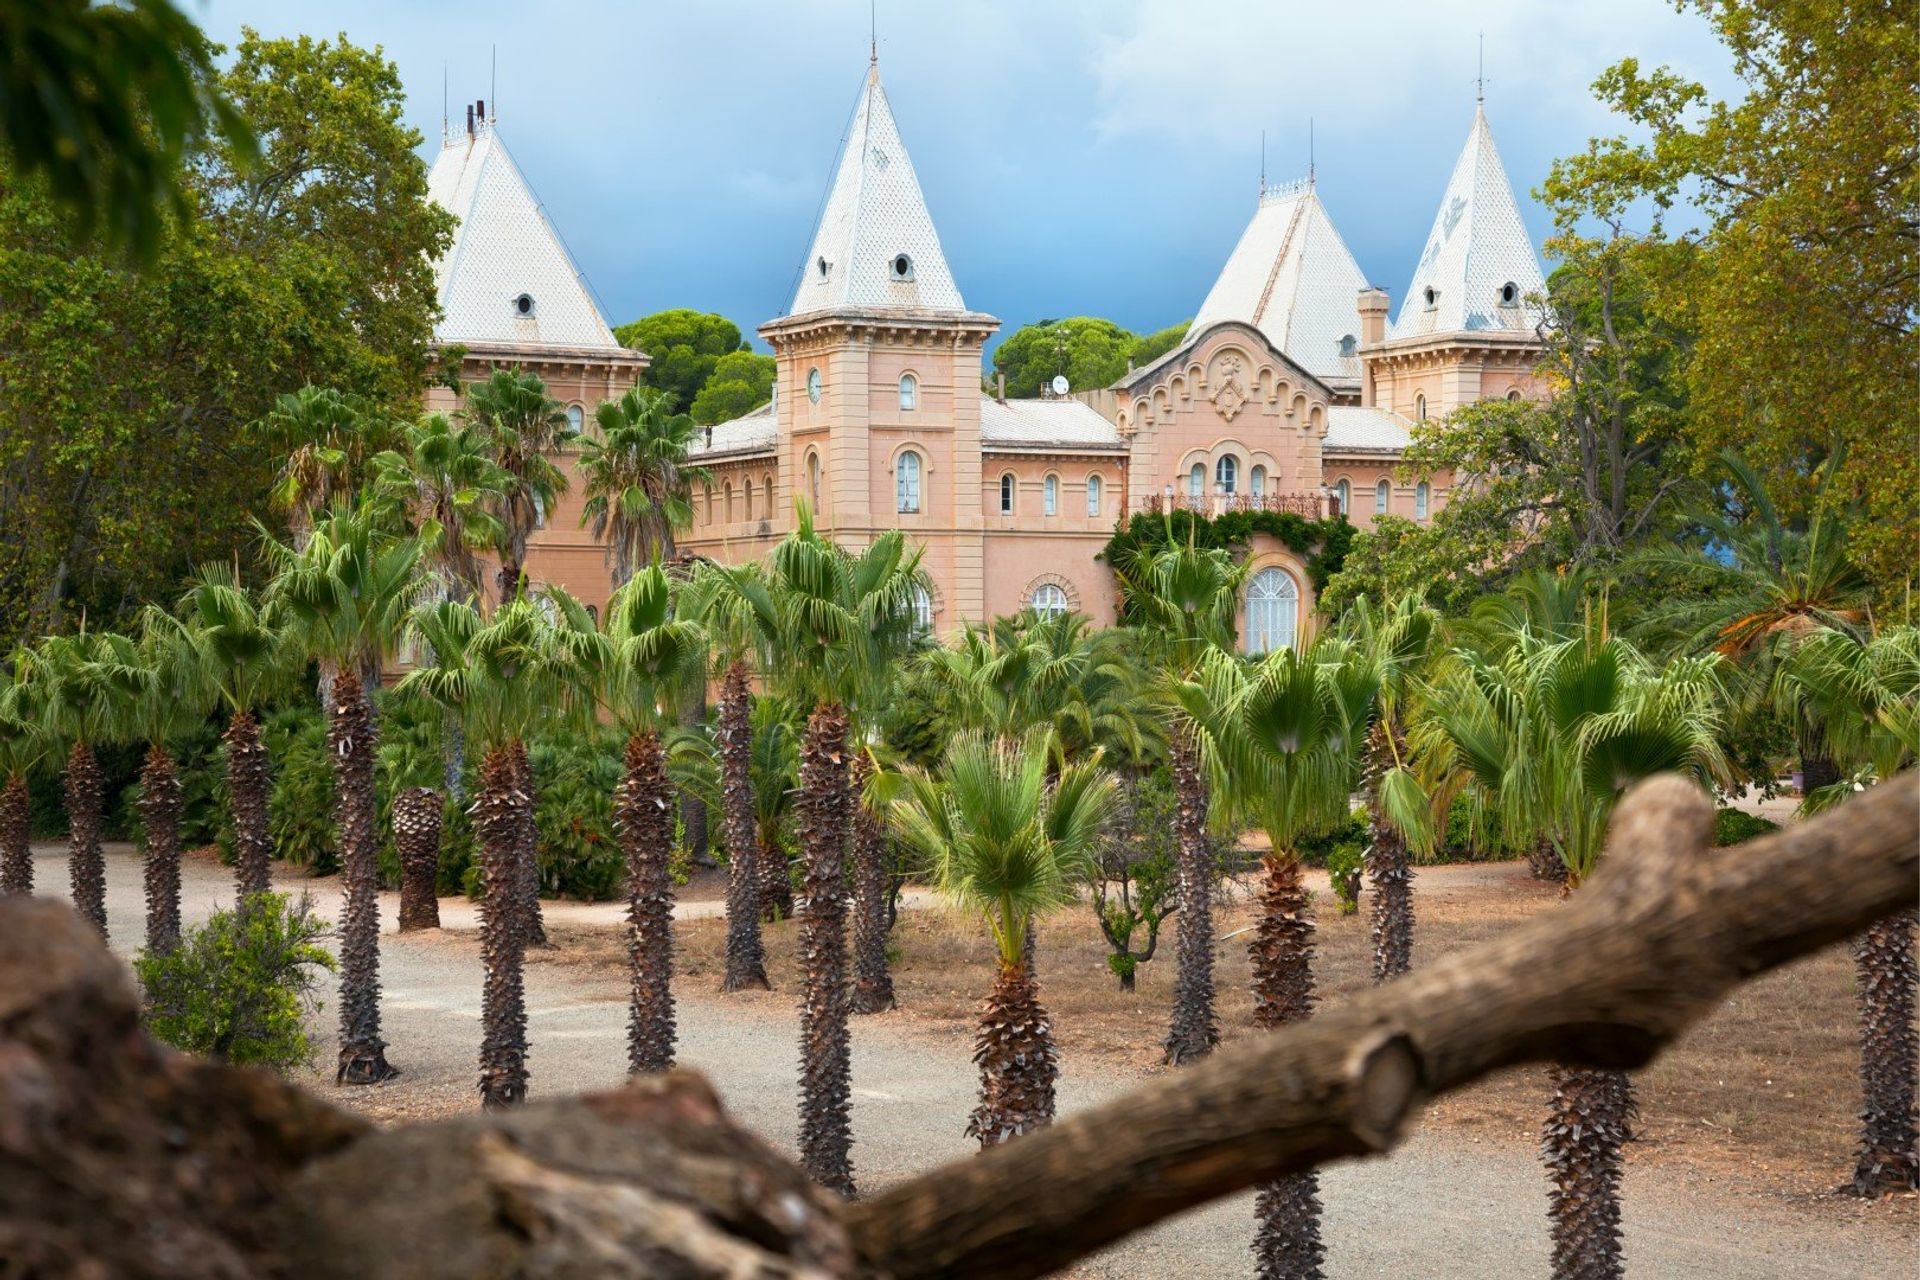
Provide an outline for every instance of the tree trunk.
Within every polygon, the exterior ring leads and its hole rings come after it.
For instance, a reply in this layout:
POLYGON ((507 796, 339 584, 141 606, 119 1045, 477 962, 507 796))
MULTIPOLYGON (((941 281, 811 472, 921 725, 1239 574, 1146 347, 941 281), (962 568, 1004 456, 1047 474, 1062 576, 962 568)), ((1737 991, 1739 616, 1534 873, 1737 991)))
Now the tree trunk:
POLYGON ((444 803, 440 793, 429 787, 413 787, 402 790, 393 798, 392 821, 395 843, 403 867, 398 928, 403 931, 440 928, 437 894, 442 837, 444 803))
POLYGON ((93 924, 103 938, 107 936, 104 863, 100 842, 104 782, 96 758, 86 741, 76 741, 69 754, 65 782, 65 796, 69 828, 70 857, 69 874, 72 899, 76 910, 93 924))
POLYGON ((34 871, 31 848, 30 792, 24 775, 15 774, 0 791, 0 895, 30 895, 33 889, 34 871))
POLYGON ((861 802, 861 795, 874 767, 864 751, 857 754, 853 768, 850 825, 854 878, 854 948, 855 982, 852 998, 853 1013, 874 1014, 892 1009, 897 1004, 887 961, 888 905, 892 887, 886 859, 886 835, 878 818, 861 802))
POLYGON ((650 731, 629 737, 625 751, 625 774, 615 795, 617 831, 628 869, 628 948, 630 971, 629 1068, 633 1074, 662 1072, 672 1068, 675 1038, 674 1004, 671 992, 673 888, 668 870, 673 844, 673 790, 668 779, 660 739, 650 731))
POLYGON ((1800 761, 1803 797, 1811 796, 1816 790, 1833 785, 1841 780, 1841 771, 1823 746, 1818 748, 1807 748, 1802 750, 1800 761))
POLYGON ((443 712, 443 748, 442 759, 444 792, 458 805, 465 802, 464 781, 466 754, 465 728, 459 715, 450 708, 443 712))
POLYGON ((181 925, 181 877, 179 824, 184 806, 183 793, 175 763, 166 749, 157 743, 150 746, 143 768, 140 809, 145 832, 146 947, 155 956, 173 951, 179 942, 181 925))
POLYGON ((1374 726, 1367 794, 1367 801, 1371 822, 1371 844, 1366 857, 1366 868, 1372 891, 1370 924, 1373 946, 1373 978, 1383 982, 1411 969, 1414 912, 1411 892, 1412 868, 1404 835, 1386 819, 1380 797, 1380 780, 1394 760, 1385 736, 1390 732, 1400 738, 1404 753, 1404 739, 1397 727, 1380 722, 1374 726))
POLYGON ((541 880, 538 859, 538 830, 536 820, 537 797, 534 774, 525 740, 517 738, 511 747, 518 787, 525 798, 518 860, 522 902, 521 909, 525 917, 524 941, 527 946, 545 948, 550 945, 545 930, 540 894, 541 880))
POLYGON ((757 858, 761 889, 761 900, 763 919, 770 922, 776 915, 790 919, 794 913, 791 871, 787 852, 774 835, 759 841, 757 858))
MULTIPOLYGON (((1252 963, 1255 1025, 1267 1031, 1309 1018, 1313 1012, 1314 990, 1311 963, 1314 927, 1298 858, 1271 854, 1263 860, 1262 913, 1249 949, 1252 963)), ((1319 1280, 1323 1273, 1324 1251, 1319 1228, 1321 1210, 1316 1172, 1287 1173, 1262 1185, 1256 1201, 1257 1228, 1253 1248, 1260 1280, 1319 1280)))
POLYGON ((527 795, 521 787, 515 752, 511 745, 491 749, 483 759, 473 819, 481 847, 484 894, 481 907, 484 975, 479 1087, 484 1109, 497 1110, 524 1102, 528 1087, 528 1051, 523 969, 525 942, 524 880, 520 869, 527 795))
POLYGON ((1529 870, 1534 878, 1543 882, 1563 885, 1567 882, 1568 871, 1564 860, 1550 839, 1544 836, 1535 840, 1528 850, 1529 870))
POLYGON ((1213 982, 1214 944, 1211 905, 1213 883, 1212 852, 1206 833, 1208 794, 1195 746, 1185 729, 1176 729, 1169 744, 1176 800, 1176 822, 1179 845, 1179 888, 1181 905, 1177 933, 1177 964, 1172 1021, 1165 1043, 1165 1060, 1174 1066, 1196 1060, 1210 1053, 1218 1041, 1213 982))
POLYGON ((1863 1092, 1860 1143, 1850 1189, 1861 1196, 1875 1197, 1885 1191, 1913 1190, 1920 1186, 1920 1152, 1916 1148, 1915 1076, 1917 1044, 1915 1022, 1917 973, 1914 946, 1915 911, 1907 910, 1882 918, 1855 939, 1854 948, 1858 976, 1861 1031, 1861 1079, 1863 1092))
POLYGON ((235 711, 225 732, 230 813, 235 845, 236 890, 238 899, 271 891, 271 856, 273 848, 269 819, 271 785, 269 757, 260 735, 259 726, 249 710, 235 711))
POLYGON ((341 849, 345 897, 340 925, 339 1048, 337 1083, 376 1084, 399 1074, 386 1060, 380 1020, 378 866, 375 830, 374 734, 358 671, 349 663, 338 672, 328 741, 335 768, 335 814, 341 849))
POLYGON ((982 1003, 974 1056, 980 1072, 980 1095, 965 1133, 978 1139, 983 1150, 1053 1122, 1055 1113, 1058 1064, 1048 1016, 1039 1001, 1037 985, 1029 964, 1023 963, 1013 968, 1000 967, 991 993, 982 1003))
POLYGON ((1567 1068, 1555 1065, 1551 1073, 1553 1092, 1542 1142, 1542 1157, 1550 1173, 1549 1212, 1552 1228, 1552 1274, 1555 1280, 1615 1280, 1625 1274, 1621 1248, 1619 1188, 1623 1146, 1634 1110, 1630 1081, 1624 1071, 1567 1068))
POLYGON ((805 905, 800 914, 799 949, 802 968, 800 1153, 802 1166, 821 1184, 849 1198, 855 1193, 851 1162, 849 1021, 846 961, 846 909, 843 864, 847 831, 847 712, 837 704, 821 703, 810 716, 801 753, 801 784, 796 803, 796 825, 805 861, 805 905))
POLYGON ((726 960, 723 991, 731 992, 749 988, 771 989, 765 968, 760 922, 761 895, 752 791, 750 697, 746 664, 736 661, 724 673, 716 727, 722 785, 725 842, 729 859, 726 960))

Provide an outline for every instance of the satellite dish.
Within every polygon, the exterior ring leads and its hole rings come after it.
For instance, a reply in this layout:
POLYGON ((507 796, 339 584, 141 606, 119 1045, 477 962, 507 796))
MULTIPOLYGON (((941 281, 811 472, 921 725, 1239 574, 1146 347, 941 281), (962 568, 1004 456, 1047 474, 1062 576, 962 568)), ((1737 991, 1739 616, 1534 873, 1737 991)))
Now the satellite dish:
POLYGON ((1051 389, 1056 396, 1065 396, 1069 390, 1069 381, 1064 375, 1056 375, 1051 381, 1051 389))

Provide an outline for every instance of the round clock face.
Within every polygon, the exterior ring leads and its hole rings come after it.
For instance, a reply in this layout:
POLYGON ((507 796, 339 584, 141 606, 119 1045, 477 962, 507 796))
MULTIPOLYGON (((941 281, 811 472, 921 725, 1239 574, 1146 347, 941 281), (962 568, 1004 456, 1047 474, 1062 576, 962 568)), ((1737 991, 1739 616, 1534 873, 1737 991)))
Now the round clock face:
POLYGON ((807 376, 806 383, 807 393, 811 401, 817 403, 821 397, 822 380, 820 371, 816 368, 810 370, 807 376))

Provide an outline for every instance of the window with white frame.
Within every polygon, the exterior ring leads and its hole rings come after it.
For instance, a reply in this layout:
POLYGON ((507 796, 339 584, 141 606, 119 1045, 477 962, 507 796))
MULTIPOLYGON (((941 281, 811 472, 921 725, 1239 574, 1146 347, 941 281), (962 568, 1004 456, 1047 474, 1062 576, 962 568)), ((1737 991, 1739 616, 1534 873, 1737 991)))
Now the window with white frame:
POLYGON ((917 513, 921 511, 921 476, 922 464, 920 455, 910 450, 900 454, 896 464, 896 508, 898 513, 917 513))
POLYGON ((1416 419, 1424 422, 1427 418, 1427 403, 1424 394, 1416 396, 1416 419))
POLYGON ((1352 486, 1350 480, 1342 478, 1335 485, 1340 514, 1351 519, 1352 513, 1352 486))
POLYGON ((1278 649, 1295 647, 1299 597, 1298 589, 1292 577, 1279 567, 1268 567, 1253 575, 1247 592, 1245 650, 1251 654, 1262 654, 1278 649))
POLYGON ((932 631, 932 600, 929 592, 925 586, 915 586, 913 598, 913 633, 918 637, 929 636, 932 631))
POLYGON ((1428 482, 1422 481, 1416 486, 1415 495, 1415 518, 1421 520, 1428 519, 1430 499, 1430 486, 1428 482))
POLYGON ((582 431, 584 426, 584 411, 581 405, 576 404, 567 406, 566 415, 569 430, 576 435, 582 431))
POLYGON ((1062 587, 1054 583, 1041 583, 1033 592, 1029 601, 1029 607, 1041 618, 1051 618, 1060 616, 1068 612, 1070 606, 1066 593, 1062 587))
POLYGON ((1058 498, 1058 479, 1056 475, 1049 474, 1045 477, 1043 485, 1043 515, 1050 517, 1057 514, 1058 498))
POLYGON ((1249 485, 1249 491, 1253 497, 1263 497, 1266 489, 1267 473, 1266 468, 1262 465, 1256 465, 1250 470, 1249 485))
POLYGON ((1389 509, 1390 491, 1390 485, 1387 479, 1383 478, 1378 481, 1375 490, 1374 514, 1378 515, 1387 513, 1389 509))
POLYGON ((1188 476, 1188 497, 1195 501, 1201 500, 1205 493, 1205 469, 1203 463, 1195 462, 1192 466, 1188 476))
POLYGON ((806 461, 807 481, 809 501, 817 513, 820 502, 821 490, 820 462, 818 453, 809 451, 806 461))
POLYGON ((1101 515, 1102 505, 1102 477, 1097 474, 1090 474, 1087 480, 1087 515, 1091 518, 1097 518, 1101 515))
POLYGON ((1225 455, 1217 460, 1215 468, 1215 482, 1217 490, 1222 494, 1231 495, 1237 491, 1238 468, 1237 459, 1232 455, 1225 455))
POLYGON ((1012 473, 1003 473, 1000 479, 1000 513, 1005 514, 1013 514, 1015 507, 1016 480, 1012 473))
POLYGON ((902 376, 899 382, 899 406, 902 411, 911 411, 917 409, 917 378, 911 372, 902 376))

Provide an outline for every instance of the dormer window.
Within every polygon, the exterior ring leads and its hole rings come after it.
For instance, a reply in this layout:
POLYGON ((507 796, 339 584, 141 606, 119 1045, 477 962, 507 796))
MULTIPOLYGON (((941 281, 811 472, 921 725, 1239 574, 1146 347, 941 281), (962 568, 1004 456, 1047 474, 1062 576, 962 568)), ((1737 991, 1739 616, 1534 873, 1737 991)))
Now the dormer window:
POLYGON ((513 308, 516 315, 523 317, 532 315, 534 310, 534 301, 530 294, 522 293, 513 300, 513 308))
POLYGON ((1339 341, 1339 352, 1342 357, 1350 357, 1355 354, 1357 345, 1356 337, 1350 333, 1341 337, 1339 341))
POLYGON ((830 264, 824 256, 818 257, 816 265, 819 278, 823 280, 827 278, 830 264))
POLYGON ((1503 306, 1513 306, 1519 301, 1520 291, 1516 283, 1509 281, 1500 287, 1500 299, 1503 306))
POLYGON ((1431 308, 1435 307, 1437 303, 1438 292, 1433 286, 1427 286, 1423 292, 1423 296, 1426 307, 1431 308))
POLYGON ((891 276, 893 280, 901 282, 910 281, 914 278, 913 273, 913 264, 909 255, 902 253, 894 256, 890 264, 891 276))

